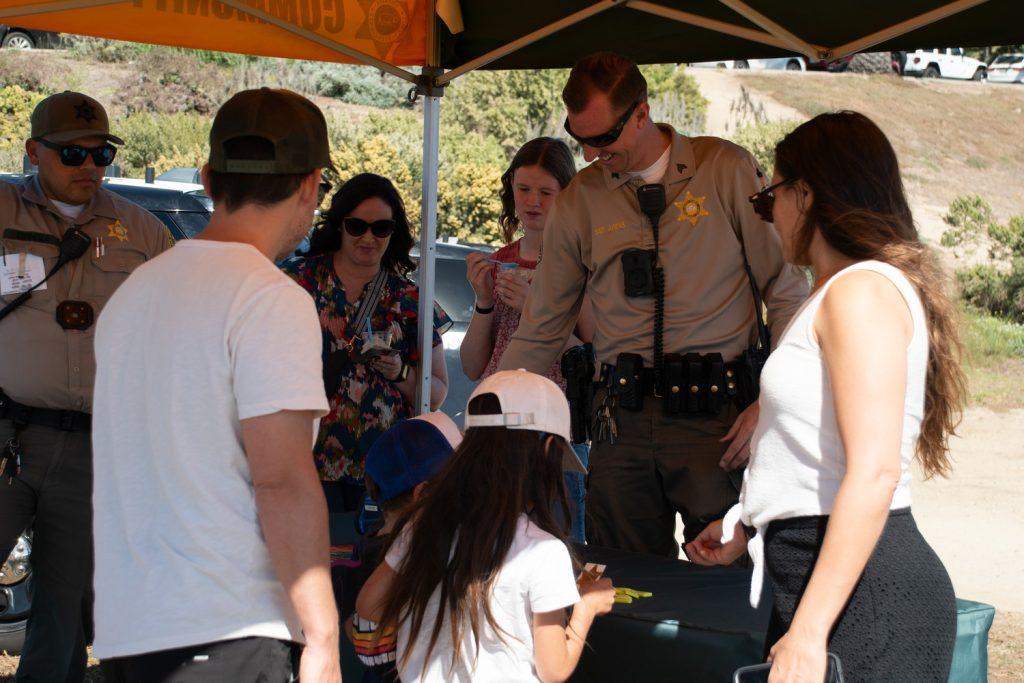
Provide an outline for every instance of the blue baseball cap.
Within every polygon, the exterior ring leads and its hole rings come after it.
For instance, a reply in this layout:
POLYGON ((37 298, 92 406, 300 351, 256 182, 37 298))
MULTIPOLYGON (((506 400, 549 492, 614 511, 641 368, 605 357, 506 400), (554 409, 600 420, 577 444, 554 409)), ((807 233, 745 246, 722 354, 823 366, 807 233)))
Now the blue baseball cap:
POLYGON ((418 485, 429 480, 438 474, 453 453, 453 446, 443 432, 428 421, 420 419, 402 420, 390 428, 375 441, 367 453, 365 461, 365 471, 379 489, 378 503, 385 503, 413 489, 418 485))

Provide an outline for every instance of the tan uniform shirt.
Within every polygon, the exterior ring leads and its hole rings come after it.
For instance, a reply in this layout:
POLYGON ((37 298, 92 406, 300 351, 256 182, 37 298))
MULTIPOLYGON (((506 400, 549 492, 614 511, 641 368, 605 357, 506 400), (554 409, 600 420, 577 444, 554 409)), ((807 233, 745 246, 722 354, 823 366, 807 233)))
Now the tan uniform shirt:
MULTIPOLYGON (((783 262, 780 239, 773 226, 758 218, 747 198, 763 186, 753 157, 741 147, 715 137, 685 138, 666 126, 662 129, 672 134, 670 165, 663 180, 666 190, 667 209, 659 221, 660 261, 665 273, 665 353, 720 352, 727 361, 736 358, 756 336, 753 301, 736 232, 742 232, 747 256, 766 304, 769 325, 774 343, 809 292, 803 272, 783 262)), ((640 353, 649 368, 653 360, 654 297, 626 297, 621 255, 631 248, 654 249, 653 235, 649 220, 641 213, 635 190, 644 182, 625 173, 613 174, 595 164, 581 171, 558 197, 547 222, 541 263, 535 275, 518 329, 502 359, 501 369, 523 368, 542 373, 556 359, 576 322, 585 289, 591 295, 596 327, 593 342, 598 362, 614 364, 620 352, 640 353)))
MULTIPOLYGON (((163 224, 149 212, 102 187, 74 221, 63 216, 45 196, 35 175, 18 185, 0 182, 0 238, 2 245, 0 256, 12 262, 24 253, 42 257, 47 274, 58 258, 58 246, 30 239, 16 232, 42 233, 58 239, 74 224, 95 240, 102 238, 106 254, 98 257, 93 246, 80 258, 66 265, 46 283, 46 290, 35 289, 28 301, 0 322, 0 388, 15 401, 34 407, 91 412, 95 369, 93 345, 95 323, 85 331, 64 330, 56 320, 56 308, 61 301, 70 300, 89 302, 97 316, 110 296, 136 267, 170 247, 173 241, 163 224)), ((17 293, 0 296, 3 306, 18 297, 17 293)))

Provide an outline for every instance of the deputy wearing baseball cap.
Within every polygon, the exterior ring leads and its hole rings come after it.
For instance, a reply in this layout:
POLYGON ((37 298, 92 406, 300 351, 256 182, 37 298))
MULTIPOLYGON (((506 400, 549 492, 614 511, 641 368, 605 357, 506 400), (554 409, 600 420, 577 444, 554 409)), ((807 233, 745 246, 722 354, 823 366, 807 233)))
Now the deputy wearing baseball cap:
POLYGON ((0 460, 4 465, 0 480, 0 562, 5 559, 29 523, 33 522, 32 555, 35 589, 27 636, 18 671, 19 680, 78 681, 84 678, 87 645, 92 628, 86 615, 91 614, 92 537, 91 532, 92 457, 90 435, 94 370, 94 322, 108 299, 135 268, 169 247, 172 240, 163 225, 145 210, 103 188, 100 180, 124 141, 110 132, 107 113, 99 102, 81 93, 63 92, 44 99, 33 111, 26 152, 39 171, 16 184, 0 183, 0 407, 0 460))

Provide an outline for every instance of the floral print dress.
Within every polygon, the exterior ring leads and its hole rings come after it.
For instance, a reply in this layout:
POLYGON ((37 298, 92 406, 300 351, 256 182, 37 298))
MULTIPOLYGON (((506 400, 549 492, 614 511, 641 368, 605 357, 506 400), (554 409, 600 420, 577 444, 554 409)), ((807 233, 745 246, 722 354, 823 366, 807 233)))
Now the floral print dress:
MULTIPOLYGON (((314 458, 321 480, 362 482, 364 475, 364 459, 369 448, 380 435, 398 421, 415 416, 415 406, 402 395, 395 384, 367 365, 356 360, 355 353, 340 369, 340 377, 330 378, 326 385, 337 384, 338 390, 328 397, 330 411, 321 421, 314 451, 314 458)), ((323 336, 323 356, 325 363, 329 354, 348 345, 353 338, 357 352, 362 343, 364 330, 352 329, 363 293, 348 296, 333 266, 333 253, 318 256, 292 259, 283 265, 283 271, 310 293, 316 305, 323 336)), ((419 297, 418 287, 406 277, 389 273, 383 293, 370 318, 373 331, 391 330, 393 347, 398 350, 402 359, 411 366, 418 366, 419 354, 416 337, 419 297)), ((441 344, 441 335, 453 324, 446 313, 435 303, 432 347, 441 344)))

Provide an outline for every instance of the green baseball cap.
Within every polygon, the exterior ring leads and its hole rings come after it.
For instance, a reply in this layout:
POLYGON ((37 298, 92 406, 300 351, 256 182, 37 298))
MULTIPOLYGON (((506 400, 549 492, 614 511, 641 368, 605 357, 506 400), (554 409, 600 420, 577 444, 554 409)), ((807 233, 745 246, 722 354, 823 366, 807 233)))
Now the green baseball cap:
POLYGON ((31 139, 43 139, 55 143, 66 143, 84 137, 97 136, 119 145, 124 145, 123 140, 109 133, 109 120, 106 112, 102 105, 94 99, 83 94, 69 91, 48 96, 38 104, 31 115, 31 139))
POLYGON ((221 106, 216 115, 210 133, 210 149, 209 168, 216 172, 242 174, 304 174, 319 168, 334 168, 330 160, 326 121, 322 112, 313 102, 294 92, 282 89, 260 88, 237 93, 221 106), (243 137, 263 138, 273 146, 273 159, 230 159, 225 150, 225 142, 243 137))

